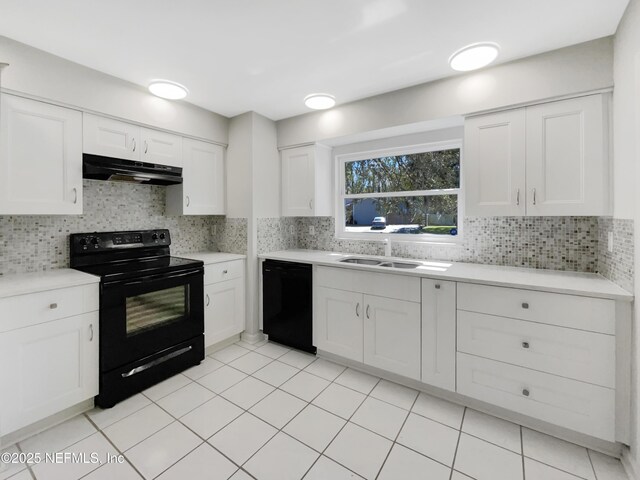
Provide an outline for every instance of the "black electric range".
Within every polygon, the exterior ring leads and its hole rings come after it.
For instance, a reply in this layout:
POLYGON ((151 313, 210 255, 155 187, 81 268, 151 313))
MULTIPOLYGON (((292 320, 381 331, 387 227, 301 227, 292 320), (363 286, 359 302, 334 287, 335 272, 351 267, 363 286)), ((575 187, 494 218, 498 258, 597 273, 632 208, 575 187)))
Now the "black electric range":
POLYGON ((70 256, 72 268, 100 277, 100 390, 95 403, 104 408, 110 407, 119 401, 198 363, 204 358, 204 324, 203 261, 170 256, 171 236, 167 229, 77 234, 70 235, 70 256))

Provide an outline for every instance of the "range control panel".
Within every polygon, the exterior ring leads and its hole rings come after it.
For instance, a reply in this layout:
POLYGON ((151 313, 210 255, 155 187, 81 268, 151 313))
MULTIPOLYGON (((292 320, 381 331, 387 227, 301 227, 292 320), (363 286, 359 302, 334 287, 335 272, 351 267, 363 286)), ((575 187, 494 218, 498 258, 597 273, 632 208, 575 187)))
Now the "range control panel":
POLYGON ((124 249, 152 247, 169 246, 171 242, 169 230, 165 229, 159 229, 157 230, 149 230, 139 231, 92 233, 72 234, 70 237, 71 249, 75 254, 91 253, 124 249))

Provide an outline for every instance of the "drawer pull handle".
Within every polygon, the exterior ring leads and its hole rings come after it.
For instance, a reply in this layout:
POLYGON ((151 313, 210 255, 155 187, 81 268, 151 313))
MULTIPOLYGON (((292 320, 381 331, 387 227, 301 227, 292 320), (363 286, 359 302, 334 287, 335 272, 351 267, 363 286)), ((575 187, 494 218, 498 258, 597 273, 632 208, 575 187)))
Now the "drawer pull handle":
POLYGON ((526 349, 529 349, 530 345, 529 342, 522 342, 522 347, 526 349))
POLYGON ((366 310, 366 315, 367 319, 370 319, 370 305, 367 305, 366 310))
POLYGON ((58 308, 58 304, 56 303, 51 303, 49 306, 49 308, 53 310, 53 309, 57 309, 58 308))
POLYGON ((530 395, 530 391, 526 388, 522 390, 522 393, 525 397, 529 397, 530 395))
POLYGON ((441 285, 439 284, 435 284, 435 289, 440 289, 441 287, 441 285))
POLYGON ((210 304, 210 297, 207 293, 206 295, 206 306, 208 307, 210 304))
POLYGON ((90 343, 92 340, 93 342, 94 334, 93 324, 90 324, 89 327, 89 339, 90 343))
POLYGON ((226 270, 222 270, 224 271, 221 273, 226 274, 228 273, 228 270, 224 269, 226 270))
POLYGON ((356 308, 356 316, 359 317, 360 315, 359 311, 360 305, 361 304, 357 303, 356 308))
POLYGON ((522 304, 522 308, 525 309, 529 309, 529 304, 527 302, 523 302, 522 304))

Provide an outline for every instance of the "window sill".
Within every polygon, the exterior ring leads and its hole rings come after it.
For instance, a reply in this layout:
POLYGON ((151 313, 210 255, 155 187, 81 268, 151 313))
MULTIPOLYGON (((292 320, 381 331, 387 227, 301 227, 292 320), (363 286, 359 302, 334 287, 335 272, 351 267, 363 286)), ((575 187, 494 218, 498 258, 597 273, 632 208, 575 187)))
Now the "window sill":
POLYGON ((457 247, 461 246, 463 238, 459 235, 454 237, 450 236, 443 238, 439 235, 432 235, 394 234, 372 233, 363 233, 351 234, 344 232, 335 233, 336 240, 356 241, 373 242, 371 241, 383 242, 388 238, 393 243, 418 244, 427 245, 437 247, 457 247))

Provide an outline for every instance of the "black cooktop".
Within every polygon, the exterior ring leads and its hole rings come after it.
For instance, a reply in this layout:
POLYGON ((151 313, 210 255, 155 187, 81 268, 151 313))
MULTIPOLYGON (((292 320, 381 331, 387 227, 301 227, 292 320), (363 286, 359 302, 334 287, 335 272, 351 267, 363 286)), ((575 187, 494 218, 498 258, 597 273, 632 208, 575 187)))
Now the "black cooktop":
POLYGON ((153 257, 110 263, 79 266, 73 268, 94 275, 100 276, 103 282, 119 281, 125 279, 161 274, 202 267, 204 262, 186 258, 167 256, 153 257))
POLYGON ((102 282, 109 282, 138 277, 138 278, 203 267, 202 261, 170 256, 171 235, 169 231, 165 229, 151 230, 82 233, 70 235, 70 261, 72 268, 101 277, 102 282))

